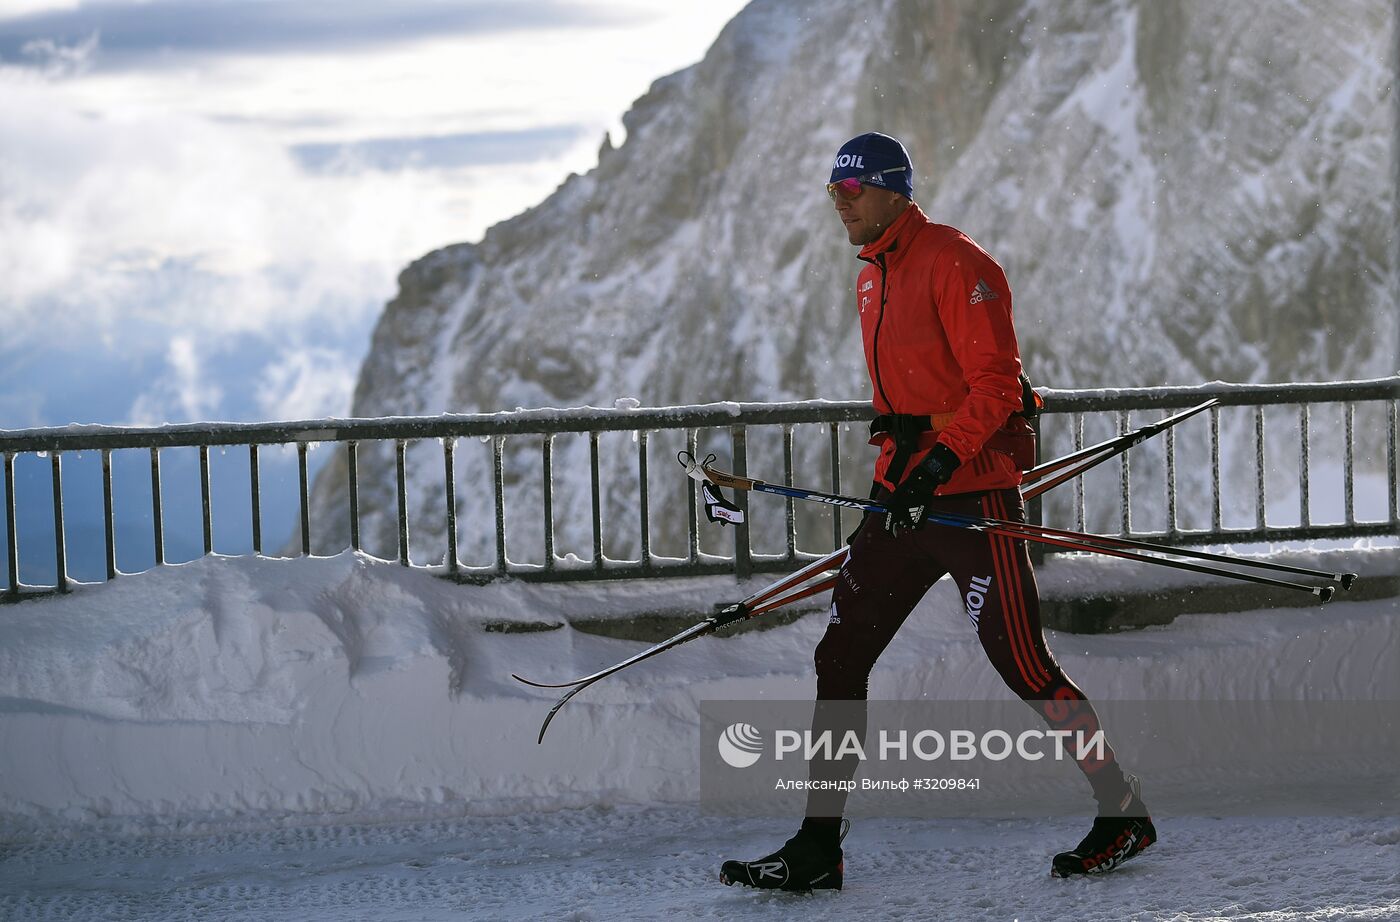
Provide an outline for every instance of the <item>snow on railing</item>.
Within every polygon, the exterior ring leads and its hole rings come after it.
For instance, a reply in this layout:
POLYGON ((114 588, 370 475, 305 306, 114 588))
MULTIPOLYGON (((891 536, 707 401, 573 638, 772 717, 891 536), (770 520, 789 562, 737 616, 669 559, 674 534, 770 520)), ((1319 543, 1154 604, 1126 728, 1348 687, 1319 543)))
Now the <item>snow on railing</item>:
MULTIPOLYGON (((153 566, 166 563, 166 509, 162 508, 161 452, 168 449, 197 448, 203 554, 214 553, 215 537, 209 449, 246 446, 251 553, 263 555, 263 488, 260 481, 260 450, 272 446, 295 446, 301 554, 312 554, 312 503, 307 448, 327 442, 345 453, 350 547, 362 550, 359 449, 364 442, 393 444, 398 561, 410 566, 408 446, 428 439, 441 442, 446 523, 442 570, 457 579, 480 580, 506 575, 545 580, 607 578, 780 570, 812 558, 845 540, 840 509, 803 510, 802 528, 794 501, 786 500, 782 553, 757 553, 748 524, 733 528, 733 554, 703 553, 695 485, 689 482, 684 557, 654 554, 648 463, 650 434, 663 432, 697 453, 702 433, 727 435, 727 468, 747 475, 750 430, 779 428, 783 482, 842 492, 842 433, 872 416, 865 402, 725 403, 648 409, 622 402, 615 408, 538 409, 495 413, 367 419, 329 419, 279 423, 205 423, 139 428, 85 425, 0 432, 5 513, 7 596, 16 598, 25 590, 70 589, 65 530, 64 456, 100 453, 102 538, 107 580, 118 577, 117 535, 131 533, 131 523, 120 523, 113 486, 112 452, 148 450, 153 566), (599 437, 606 432, 631 433, 637 446, 635 512, 640 535, 639 559, 617 560, 605 556, 599 437), (457 441, 474 438, 490 442, 495 565, 467 566, 459 558, 457 441), (534 564, 515 563, 507 553, 506 440, 539 439, 544 560, 534 564), (15 461, 28 455, 49 459, 52 501, 52 581, 23 584, 15 461), (591 559, 556 548, 554 440, 563 434, 588 438, 591 559), (815 426, 823 432, 821 484, 809 462, 800 471, 794 461, 794 428, 815 426), (830 521, 814 528, 814 514, 830 521)), ((1207 416, 1167 431, 1159 449, 1136 449, 1119 460, 1116 486, 1106 486, 1103 471, 1077 480, 1073 493, 1032 502, 1030 518, 1181 545, 1347 538, 1398 534, 1396 444, 1400 376, 1362 381, 1087 390, 1043 390, 1042 458, 1083 447, 1088 426, 1128 431, 1133 413, 1181 409, 1212 395, 1221 401, 1207 416), (1318 466, 1314 420, 1321 407, 1338 420, 1339 438, 1327 440, 1328 451, 1340 450, 1337 462, 1318 466), (1226 484, 1244 477, 1252 482, 1252 500, 1226 502, 1226 484), (1322 506, 1333 521, 1317 521, 1318 487, 1326 480, 1341 503, 1322 506), (1266 429, 1266 409, 1297 408, 1284 430, 1266 429), (1281 504, 1291 506, 1296 491, 1297 523, 1277 524, 1281 504), (1360 482, 1365 505, 1384 507, 1385 517, 1360 514, 1356 495, 1360 482), (1278 460, 1292 440, 1296 424, 1297 452, 1286 465, 1278 460), (1225 521, 1242 508, 1252 521, 1242 528, 1225 521), (1162 520, 1159 526, 1141 528, 1134 517, 1162 520), (1184 519, 1206 517, 1209 523, 1193 526, 1184 519), (1183 444, 1195 458, 1181 464, 1183 444)))

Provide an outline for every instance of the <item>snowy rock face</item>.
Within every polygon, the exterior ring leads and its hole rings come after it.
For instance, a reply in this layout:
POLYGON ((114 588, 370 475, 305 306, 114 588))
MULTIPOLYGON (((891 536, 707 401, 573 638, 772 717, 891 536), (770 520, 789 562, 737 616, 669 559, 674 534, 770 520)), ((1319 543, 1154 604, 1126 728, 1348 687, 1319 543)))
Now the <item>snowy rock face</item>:
MULTIPOLYGON (((1330 379, 1391 373, 1396 337, 1391 141, 1390 5, 1382 0, 1155 3, 1148 0, 992 0, 984 2, 755 0, 724 31, 701 63, 657 81, 625 117, 626 143, 604 143, 596 169, 570 178, 545 202, 489 230, 481 243, 437 250, 407 268, 379 324, 355 393, 354 416, 489 411, 517 407, 607 405, 623 394, 654 406, 726 400, 851 399, 869 394, 852 303, 857 263, 822 190, 833 153, 846 137, 875 128, 903 138, 916 164, 916 197, 933 219, 965 229, 1006 267, 1015 295, 1022 354, 1036 383, 1062 387, 1330 379)), ((344 471, 335 465, 317 486, 318 531, 344 544, 344 471)), ((362 501, 369 532, 384 533, 392 497, 371 487, 362 501)), ((367 481, 392 484, 392 455, 370 452, 361 465, 367 481)))

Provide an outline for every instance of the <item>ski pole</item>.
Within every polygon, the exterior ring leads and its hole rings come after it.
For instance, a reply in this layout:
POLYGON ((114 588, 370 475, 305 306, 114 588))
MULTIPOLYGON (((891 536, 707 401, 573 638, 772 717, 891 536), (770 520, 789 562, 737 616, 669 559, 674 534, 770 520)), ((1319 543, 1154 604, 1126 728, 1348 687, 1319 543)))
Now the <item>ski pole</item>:
POLYGON ((764 603, 843 560, 848 550, 843 547, 804 566, 792 574, 762 588, 739 602, 731 604, 705 620, 614 665, 589 675, 561 683, 543 683, 513 673, 511 678, 528 685, 540 688, 563 688, 572 686, 549 711, 541 726, 537 742, 541 744, 548 727, 559 710, 575 695, 592 684, 623 669, 727 625, 747 618, 819 591, 808 587, 784 598, 768 607, 762 607, 764 603))
MULTIPOLYGON (((725 607, 717 615, 738 611, 742 617, 753 608, 798 585, 812 576, 838 565, 845 557, 848 548, 843 547, 819 559, 812 561, 793 573, 763 587, 744 599, 725 607)), ((541 688, 565 688, 602 676, 596 673, 591 675, 555 683, 540 682, 513 673, 511 677, 525 684, 541 688)), ((727 618, 714 626, 721 627, 739 618, 727 618)), ((661 643, 670 643, 674 638, 661 643)))
MULTIPOLYGON (((930 513, 928 520, 956 527, 983 527, 991 525, 1006 529, 1017 529, 1018 537, 1054 545, 1047 537, 1057 537, 1076 541, 1079 548, 1102 553, 1105 547, 1132 548, 1181 557, 1228 563, 1237 566, 1317 577, 1340 584, 1344 589, 1350 589, 1356 574, 1330 572, 1255 559, 1231 557, 1210 552, 1167 546, 1133 539, 1087 533, 1017 522, 944 513, 930 513)), ((692 464, 687 467, 704 473, 690 475, 706 478, 717 485, 819 502, 824 504, 855 508, 877 513, 888 513, 888 507, 877 501, 807 490, 802 488, 771 484, 761 480, 737 476, 713 467, 692 464)), ((1206 567, 1202 572, 1238 576, 1234 571, 1206 567)), ((1165 558, 1134 555, 1133 559, 1145 559, 1171 566, 1165 558)), ((1028 499, 1044 491, 1039 489, 1022 495, 1028 499)), ((1066 472, 1076 477, 1082 470, 1076 469, 1066 472)), ((1290 588, 1298 588, 1300 584, 1288 583, 1290 588)), ((1053 481, 1040 485, 1049 489, 1053 481)))
MULTIPOLYGON (((766 613, 775 609, 834 588, 838 578, 834 575, 804 587, 788 596, 763 602, 749 612, 751 617, 766 613)), ((1028 500, 1052 488, 1063 480, 1058 480, 1051 482, 1043 482, 1030 490, 1023 491, 1023 498, 1028 500)), ((831 561, 831 567, 843 563, 848 548, 842 548, 826 559, 831 561)), ((1066 475, 1066 479, 1077 476, 1098 461, 1094 461, 1082 468, 1071 469, 1066 475)))
MULTIPOLYGON (((561 697, 548 713, 540 728, 537 743, 541 743, 548 727, 557 713, 571 698, 592 684, 629 666, 642 661, 697 637, 703 636, 720 626, 715 615, 660 643, 658 643, 636 655, 594 674, 574 680, 572 688, 561 697)), ((511 675, 518 681, 536 687, 565 687, 531 681, 516 674, 511 675)))
MULTIPOLYGON (((1058 477, 1036 483, 1028 489, 1021 489, 1023 500, 1028 501, 1081 474, 1103 462, 1126 451, 1146 438, 1150 437, 1219 402, 1213 398, 1202 404, 1102 443, 1044 463, 1025 472, 1025 476, 1057 470, 1064 470, 1058 477)), ((789 596, 773 600, 756 602, 750 616, 761 614, 835 587, 837 578, 833 576, 820 580, 789 596)), ((703 476, 696 477, 693 455, 690 462, 683 460, 688 451, 677 454, 688 475, 701 482, 707 503, 713 498, 723 502, 722 496, 704 490, 708 483, 703 476)), ((823 560, 830 566, 839 566, 844 560, 847 549, 841 548, 823 560)), ((850 497, 839 497, 857 509, 868 502, 850 497)), ((784 581, 771 587, 776 593, 795 583, 784 581)), ((727 522, 732 520, 710 515, 710 519, 727 522)), ((799 572, 805 574, 813 570, 809 567, 799 572)), ((1345 580, 1342 587, 1349 588, 1345 580)))
POLYGON ((1332 585, 1314 586, 1202 564, 1198 564, 1114 547, 1089 540, 1098 536, 1084 535, 1082 539, 1063 538, 1022 528, 1020 523, 1001 524, 996 520, 930 513, 925 520, 938 524, 984 531, 990 534, 1035 542, 1068 549, 1086 551, 1106 556, 1152 563, 1172 568, 1237 579, 1275 587, 1307 592, 1326 602, 1331 598, 1335 590, 1332 585))
MULTIPOLYGON (((766 586, 744 599, 724 607, 714 617, 725 616, 713 627, 723 627, 753 613, 752 609, 819 573, 833 567, 847 556, 844 547, 814 561, 766 586), (737 612, 739 617, 728 617, 737 612)), ((510 678, 536 688, 566 688, 585 681, 600 679, 608 673, 608 669, 601 672, 564 681, 536 681, 512 672, 510 678)), ((674 637, 661 642, 658 646, 680 642, 674 637)), ((707 624, 711 618, 707 618, 699 624, 707 624)))
POLYGON ((1181 557, 1219 562, 1237 566, 1249 567, 1321 578, 1338 584, 1345 590, 1349 590, 1357 578, 1356 573, 1338 573, 1250 558, 1238 557, 1186 548, 1173 547, 1117 536, 1100 535, 1056 528, 1044 525, 989 518, 963 517, 975 522, 989 522, 1000 526, 1025 530, 1029 532, 1078 540, 1089 540, 1096 544, 1112 547, 1131 548, 1170 554, 1181 557))
POLYGON ((1034 483, 1043 477, 1102 451, 1109 452, 1104 458, 1095 460, 1095 464, 1114 456, 1207 409, 1219 405, 1219 398, 1211 398, 1202 403, 1150 424, 1033 467, 1023 473, 1022 484, 1034 483))
MULTIPOLYGON (((1334 589, 1331 585, 1319 587, 1203 564, 1196 564, 1151 553, 1140 553, 1127 547, 1137 547, 1180 556, 1193 556, 1179 553, 1177 549, 1140 542, 1114 544, 1127 539, 1111 539, 1103 541, 1103 536, 1055 529, 1045 529, 1024 523, 946 513, 928 512, 924 520, 935 524, 981 531, 991 534, 1107 556, 1155 564, 1171 568, 1236 579, 1291 590, 1308 592, 1326 603, 1332 596, 1334 589)), ((1333 574, 1259 561, 1251 561, 1241 558, 1221 558, 1235 564, 1304 573, 1323 577, 1349 587, 1355 578, 1355 574, 1333 574)), ((872 501, 862 501, 870 511, 888 513, 887 507, 872 501)), ((762 489, 763 481, 755 481, 754 489, 764 492, 777 492, 762 489)))
POLYGON ((833 574, 819 581, 797 589, 786 595, 757 604, 749 609, 748 617, 754 617, 831 589, 835 586, 838 576, 833 574))

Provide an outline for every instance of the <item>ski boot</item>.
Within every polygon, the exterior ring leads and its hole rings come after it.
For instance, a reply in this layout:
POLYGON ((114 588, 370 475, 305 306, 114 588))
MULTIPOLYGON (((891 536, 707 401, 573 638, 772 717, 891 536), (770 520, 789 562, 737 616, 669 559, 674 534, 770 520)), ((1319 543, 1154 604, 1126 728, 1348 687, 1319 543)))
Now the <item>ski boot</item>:
POLYGON ((1100 815, 1096 818, 1090 831, 1074 850, 1056 854, 1052 860, 1052 875, 1063 878, 1076 874, 1096 874, 1110 871, 1140 853, 1156 841, 1157 835, 1147 809, 1140 797, 1140 781, 1136 776, 1124 773, 1129 789, 1120 802, 1107 811, 1100 804, 1100 815))
POLYGON ((725 861, 721 867, 720 880, 730 886, 736 883, 757 888, 804 892, 816 889, 842 889, 844 867, 843 854, 840 845, 849 829, 849 820, 842 820, 836 843, 824 842, 822 833, 804 828, 786 842, 782 848, 762 858, 748 862, 733 860, 725 861))

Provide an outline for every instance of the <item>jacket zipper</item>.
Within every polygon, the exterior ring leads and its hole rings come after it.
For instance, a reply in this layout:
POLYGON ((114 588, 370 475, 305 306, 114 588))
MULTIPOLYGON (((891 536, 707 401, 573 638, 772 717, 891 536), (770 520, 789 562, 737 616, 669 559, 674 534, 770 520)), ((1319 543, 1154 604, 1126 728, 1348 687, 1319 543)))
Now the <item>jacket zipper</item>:
POLYGON ((878 351, 880 330, 882 325, 887 298, 887 276, 885 254, 880 252, 875 259, 881 273, 881 304, 874 335, 873 354, 873 363, 875 374, 875 384, 890 413, 896 412, 883 387, 878 351))

